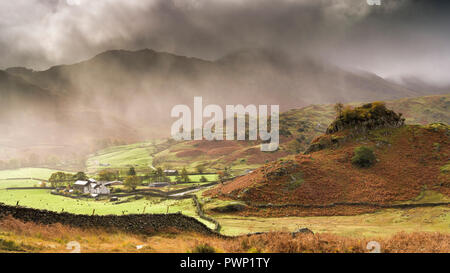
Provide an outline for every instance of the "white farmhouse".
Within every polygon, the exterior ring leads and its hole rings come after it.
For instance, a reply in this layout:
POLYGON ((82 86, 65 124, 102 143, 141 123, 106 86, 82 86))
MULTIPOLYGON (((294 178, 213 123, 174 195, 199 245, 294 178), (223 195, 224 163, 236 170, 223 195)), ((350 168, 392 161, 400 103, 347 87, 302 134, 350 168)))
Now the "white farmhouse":
POLYGON ((89 181, 85 181, 79 180, 74 183, 74 189, 84 194, 89 193, 90 191, 90 183, 89 181))
POLYGON ((74 183, 74 189, 84 194, 90 194, 94 196, 101 195, 109 195, 110 193, 110 189, 108 188, 106 183, 100 183, 96 181, 93 179, 88 179, 90 180, 86 181, 79 180, 74 183))

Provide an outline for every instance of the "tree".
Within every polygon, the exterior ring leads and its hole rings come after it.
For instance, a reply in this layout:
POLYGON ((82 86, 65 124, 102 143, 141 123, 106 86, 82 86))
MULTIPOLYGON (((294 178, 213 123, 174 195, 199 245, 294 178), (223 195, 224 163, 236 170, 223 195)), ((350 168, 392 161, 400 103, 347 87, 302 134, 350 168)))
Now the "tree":
POLYGON ((124 184, 124 185, 127 189, 134 190, 141 184, 140 178, 137 176, 129 176, 125 179, 124 184))
POLYGON ((73 180, 76 181, 80 180, 84 181, 88 180, 88 176, 83 172, 79 172, 74 175, 73 176, 73 180))
POLYGON ((160 167, 158 167, 158 168, 150 173, 150 180, 154 182, 169 182, 171 181, 169 177, 166 176, 162 168, 160 167))
POLYGON ((127 172, 128 176, 136 176, 136 171, 134 167, 131 167, 128 172, 128 174, 127 172))
POLYGON ((218 174, 218 178, 221 184, 223 184, 224 180, 224 175, 223 171, 219 171, 218 174))
POLYGON ((231 177, 231 175, 229 170, 230 169, 226 167, 225 166, 224 171, 222 171, 218 172, 219 181, 223 184, 223 182, 231 177))
POLYGON ((156 182, 157 173, 155 169, 154 171, 153 168, 149 173, 148 175, 150 183, 151 182, 156 182))
POLYGON ((181 180, 184 182, 190 182, 190 180, 189 175, 186 169, 187 168, 183 168, 181 172, 181 180))
POLYGON ((156 171, 157 177, 158 178, 160 178, 164 176, 164 172, 162 168, 160 167, 158 167, 156 171))
MULTIPOLYGON (((50 182, 52 187, 58 187, 58 185, 62 183, 67 182, 69 181, 68 177, 70 176, 63 172, 54 172, 49 179, 49 183, 50 182)), ((70 177, 71 178, 72 178, 71 174, 70 177)))
POLYGON ((117 180, 117 173, 113 172, 115 171, 105 169, 105 170, 100 171, 98 175, 100 181, 112 181, 117 180))
POLYGON ((176 174, 175 179, 176 182, 178 183, 182 182, 182 177, 178 174, 176 174))
POLYGON ((336 112, 336 116, 339 117, 340 117, 344 108, 344 105, 340 102, 339 102, 334 105, 334 109, 336 112))
POLYGON ((231 177, 230 170, 230 168, 226 167, 225 166, 223 174, 225 179, 227 179, 231 177))

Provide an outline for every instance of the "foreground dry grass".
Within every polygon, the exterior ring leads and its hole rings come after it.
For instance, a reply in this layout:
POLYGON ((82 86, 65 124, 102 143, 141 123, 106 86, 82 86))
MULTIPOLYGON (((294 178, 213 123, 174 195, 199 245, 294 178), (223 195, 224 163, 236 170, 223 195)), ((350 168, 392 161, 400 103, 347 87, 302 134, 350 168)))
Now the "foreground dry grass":
POLYGON ((95 230, 91 229, 87 230, 65 226, 58 224, 48 226, 22 222, 12 218, 6 218, 0 221, 0 252, 71 252, 66 248, 69 242, 76 241, 80 244, 82 252, 187 252, 211 250, 218 252, 325 252, 370 252, 366 248, 368 241, 378 241, 381 247, 381 252, 450 252, 450 235, 439 233, 398 233, 391 237, 385 238, 353 238, 338 236, 330 234, 304 234, 293 237, 290 233, 275 232, 247 237, 225 238, 211 237, 190 233, 182 233, 174 231, 163 234, 155 234, 151 236, 146 236, 113 231, 95 230))

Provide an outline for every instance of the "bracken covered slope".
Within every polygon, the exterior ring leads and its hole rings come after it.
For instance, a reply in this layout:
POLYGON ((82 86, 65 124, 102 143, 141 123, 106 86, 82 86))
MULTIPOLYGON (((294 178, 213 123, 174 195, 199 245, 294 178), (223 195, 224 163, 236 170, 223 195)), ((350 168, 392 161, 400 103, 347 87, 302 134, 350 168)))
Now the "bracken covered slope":
POLYGON ((392 204, 415 199, 426 191, 432 191, 446 199, 450 194, 450 178, 445 166, 449 163, 450 147, 449 138, 450 134, 448 125, 442 124, 433 124, 425 126, 415 125, 402 126, 398 128, 383 128, 369 131, 363 134, 355 135, 351 130, 346 130, 320 137, 312 143, 320 141, 324 144, 322 148, 308 155, 300 154, 283 159, 263 166, 252 173, 238 178, 224 185, 220 185, 206 192, 206 195, 219 197, 223 199, 231 199, 244 201, 250 204, 283 204, 326 205, 336 203, 355 203, 392 204), (361 146, 367 146, 373 149, 378 161, 371 167, 367 168, 359 168, 351 163, 355 148, 361 146))

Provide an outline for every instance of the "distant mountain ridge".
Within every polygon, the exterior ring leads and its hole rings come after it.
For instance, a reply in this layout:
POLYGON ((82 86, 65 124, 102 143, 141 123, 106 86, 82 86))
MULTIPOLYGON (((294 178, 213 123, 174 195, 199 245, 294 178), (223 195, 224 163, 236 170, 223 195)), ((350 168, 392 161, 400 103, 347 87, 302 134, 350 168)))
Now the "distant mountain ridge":
POLYGON ((209 61, 146 49, 137 51, 115 50, 103 52, 88 60, 73 64, 56 66, 44 71, 33 71, 23 68, 7 69, 8 73, 17 75, 31 83, 55 93, 71 96, 90 93, 92 88, 98 87, 96 92, 106 93, 114 91, 124 93, 129 86, 152 95, 170 92, 183 91, 182 96, 191 100, 194 93, 212 98, 224 97, 224 91, 228 100, 250 101, 245 95, 257 94, 267 96, 266 100, 277 102, 282 106, 295 107, 321 103, 332 103, 338 100, 345 101, 360 101, 380 99, 392 99, 429 94, 426 90, 411 89, 384 79, 368 72, 350 72, 329 64, 311 59, 294 60, 279 52, 267 50, 243 50, 225 56, 215 61, 209 61), (187 88, 181 88, 179 84, 187 84, 187 88), (219 82, 223 87, 218 86, 219 82))

